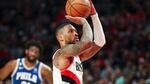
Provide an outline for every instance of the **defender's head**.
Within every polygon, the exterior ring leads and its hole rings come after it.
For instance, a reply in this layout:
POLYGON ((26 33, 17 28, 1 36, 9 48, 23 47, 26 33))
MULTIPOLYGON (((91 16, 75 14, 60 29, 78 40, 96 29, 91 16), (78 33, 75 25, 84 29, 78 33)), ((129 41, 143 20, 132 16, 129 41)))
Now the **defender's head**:
POLYGON ((76 31, 75 26, 74 28, 70 21, 66 19, 66 20, 63 21, 57 28, 56 33, 56 37, 58 41, 60 44, 60 45, 69 44, 73 44, 79 41, 77 30, 76 31))
POLYGON ((34 62, 39 58, 39 57, 43 50, 43 46, 42 45, 39 41, 31 40, 32 41, 28 41, 25 46, 25 52, 26 58, 29 60, 27 61, 34 62))

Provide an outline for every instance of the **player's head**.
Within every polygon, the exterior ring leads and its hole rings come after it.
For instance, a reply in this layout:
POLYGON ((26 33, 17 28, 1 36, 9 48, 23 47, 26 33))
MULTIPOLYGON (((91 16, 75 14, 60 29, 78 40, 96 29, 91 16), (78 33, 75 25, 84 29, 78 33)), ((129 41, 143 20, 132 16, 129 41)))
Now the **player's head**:
POLYGON ((60 44, 62 43, 67 44, 72 44, 77 42, 78 41, 79 41, 77 30, 75 29, 69 20, 65 20, 59 25, 58 26, 56 29, 57 29, 56 32, 56 37, 60 44))
POLYGON ((39 41, 31 40, 32 41, 28 41, 25 46, 25 52, 26 58, 29 60, 27 61, 34 62, 39 58, 39 57, 43 50, 43 46, 42 45, 39 41))

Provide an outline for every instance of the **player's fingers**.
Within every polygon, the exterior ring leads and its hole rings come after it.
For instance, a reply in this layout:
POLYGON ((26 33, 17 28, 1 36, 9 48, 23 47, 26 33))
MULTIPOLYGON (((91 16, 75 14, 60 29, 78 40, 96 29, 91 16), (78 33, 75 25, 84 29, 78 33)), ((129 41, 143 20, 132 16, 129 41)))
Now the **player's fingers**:
POLYGON ((67 15, 65 16, 67 20, 68 19, 73 22, 76 20, 75 17, 70 16, 67 15))
POLYGON ((70 16, 67 15, 65 16, 67 20, 68 19, 72 22, 74 22, 74 18, 71 17, 73 16, 70 16))
POLYGON ((68 20, 71 16, 68 15, 65 16, 68 20))
POLYGON ((66 15, 66 19, 68 19, 72 22, 79 25, 81 24, 81 18, 79 17, 74 17, 66 15))
POLYGON ((96 14, 96 10, 92 2, 92 0, 88 0, 90 1, 91 8, 90 15, 92 15, 96 14))

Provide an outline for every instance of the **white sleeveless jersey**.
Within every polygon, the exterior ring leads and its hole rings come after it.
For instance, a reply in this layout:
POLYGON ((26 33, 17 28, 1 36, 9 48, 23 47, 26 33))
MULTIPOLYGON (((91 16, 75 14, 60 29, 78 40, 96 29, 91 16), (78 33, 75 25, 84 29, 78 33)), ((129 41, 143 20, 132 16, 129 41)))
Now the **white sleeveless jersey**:
POLYGON ((36 66, 31 68, 29 68, 25 65, 24 60, 26 59, 22 58, 17 60, 17 64, 14 71, 13 72, 11 76, 12 80, 11 78, 12 84, 41 84, 42 83, 41 72, 41 68, 43 65, 44 64, 38 61, 37 62, 36 66))
MULTIPOLYGON (((53 80, 54 84, 84 84, 82 83, 83 73, 83 69, 79 56, 74 56, 72 61, 70 65, 65 67, 66 68, 61 69, 61 70, 55 67, 54 63, 53 65, 53 80)), ((54 59, 54 56, 53 57, 54 59)))

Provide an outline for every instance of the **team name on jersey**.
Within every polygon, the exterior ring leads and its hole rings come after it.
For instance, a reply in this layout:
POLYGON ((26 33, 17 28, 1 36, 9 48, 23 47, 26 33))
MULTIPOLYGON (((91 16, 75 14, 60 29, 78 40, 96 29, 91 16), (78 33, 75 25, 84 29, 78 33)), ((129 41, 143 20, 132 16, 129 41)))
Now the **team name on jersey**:
POLYGON ((83 67, 82 67, 81 63, 76 62, 76 69, 77 71, 81 71, 82 72, 83 71, 83 67))
POLYGON ((24 80, 31 81, 35 83, 37 82, 37 75, 32 74, 27 72, 18 72, 16 78, 16 80, 24 80))

